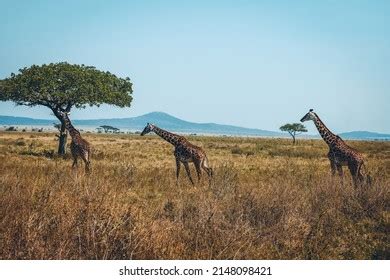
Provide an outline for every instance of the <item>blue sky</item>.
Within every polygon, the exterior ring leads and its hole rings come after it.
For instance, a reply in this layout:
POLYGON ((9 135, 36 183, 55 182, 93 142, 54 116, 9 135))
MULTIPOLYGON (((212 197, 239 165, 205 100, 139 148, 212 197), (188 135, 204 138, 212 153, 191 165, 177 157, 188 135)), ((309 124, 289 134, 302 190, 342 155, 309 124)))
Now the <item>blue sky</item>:
MULTIPOLYGON (((134 84, 134 100, 131 108, 122 109, 106 106, 72 112, 73 118, 102 118, 135 116, 152 111, 163 111, 184 119, 197 122, 213 122, 272 130, 276 130, 285 122, 296 122, 312 107, 333 131, 367 130, 390 133, 390 77, 390 1, 170 1, 0 1, 0 79, 25 66, 62 61, 80 64, 93 65, 102 70, 107 70, 123 77, 128 76, 134 84)), ((28 108, 0 102, 0 114, 41 118, 50 118, 50 111, 43 107, 28 108)), ((306 124, 312 133, 314 124, 306 124)))

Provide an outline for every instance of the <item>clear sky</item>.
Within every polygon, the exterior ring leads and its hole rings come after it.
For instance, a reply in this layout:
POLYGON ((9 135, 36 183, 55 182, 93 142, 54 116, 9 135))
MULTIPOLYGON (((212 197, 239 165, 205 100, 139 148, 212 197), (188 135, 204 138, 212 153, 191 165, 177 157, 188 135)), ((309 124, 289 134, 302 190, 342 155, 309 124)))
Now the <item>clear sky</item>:
MULTIPOLYGON (((73 118, 102 118, 135 116, 154 111, 163 111, 186 120, 198 122, 212 122, 272 130, 276 130, 285 122, 296 122, 312 107, 333 131, 367 130, 390 133, 390 1, 347 1, 147 1, 80 1, 76 0, 58 1, 0 1, 0 78, 5 78, 20 68, 36 64, 65 61, 78 64, 92 65, 122 77, 128 76, 134 84, 133 104, 131 108, 122 109, 107 106, 74 111, 73 118)), ((28 108, 0 102, 0 114, 41 118, 50 118, 50 111, 43 107, 28 108)), ((314 124, 306 124, 312 133, 314 124)))

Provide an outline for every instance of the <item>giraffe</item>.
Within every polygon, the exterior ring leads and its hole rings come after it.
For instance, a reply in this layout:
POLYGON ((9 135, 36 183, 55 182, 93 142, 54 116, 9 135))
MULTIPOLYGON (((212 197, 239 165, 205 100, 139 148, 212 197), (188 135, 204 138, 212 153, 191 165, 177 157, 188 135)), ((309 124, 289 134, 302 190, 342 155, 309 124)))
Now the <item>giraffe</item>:
POLYGON ((91 146, 86 140, 82 138, 80 133, 72 124, 69 118, 69 113, 67 112, 58 111, 58 113, 62 118, 69 133, 72 139, 70 146, 72 156, 73 160, 72 168, 76 168, 78 157, 79 157, 84 161, 85 165, 85 170, 88 174, 91 170, 90 155, 91 157, 91 146))
POLYGON ((172 133, 160 128, 148 122, 141 134, 142 136, 152 131, 175 147, 174 154, 176 161, 176 178, 178 182, 180 170, 180 165, 182 162, 184 166, 189 179, 194 186, 194 184, 189 167, 189 162, 193 162, 198 176, 198 182, 201 178, 201 172, 202 168, 210 178, 213 174, 212 168, 209 167, 207 157, 203 149, 190 143, 185 137, 172 133))
MULTIPOLYGON (((308 113, 301 119, 301 122, 312 120, 317 128, 321 136, 326 143, 329 147, 328 157, 330 161, 332 175, 335 175, 337 169, 338 174, 342 179, 343 173, 342 166, 348 166, 350 172, 352 176, 353 180, 355 186, 362 183, 364 179, 362 172, 362 166, 365 167, 363 158, 361 154, 357 151, 346 144, 339 136, 332 133, 325 125, 314 111, 311 108, 308 113)), ((367 174, 367 182, 370 182, 370 178, 367 174)))

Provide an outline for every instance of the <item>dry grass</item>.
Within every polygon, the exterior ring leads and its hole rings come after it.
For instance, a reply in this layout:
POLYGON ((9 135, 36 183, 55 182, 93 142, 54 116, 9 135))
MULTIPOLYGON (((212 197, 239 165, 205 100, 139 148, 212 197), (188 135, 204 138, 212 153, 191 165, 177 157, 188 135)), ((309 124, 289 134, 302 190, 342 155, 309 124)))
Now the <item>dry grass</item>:
POLYGON ((294 147, 289 140, 216 137, 192 137, 192 141, 205 149, 216 174, 210 183, 206 178, 192 188, 182 169, 179 185, 175 182, 175 164, 170 145, 158 138, 121 135, 85 134, 85 138, 95 146, 91 176, 85 176, 81 167, 76 171, 71 171, 71 160, 59 158, 55 155, 56 142, 53 134, 1 132, 0 140, 0 259, 379 259, 389 259, 390 142, 352 142, 351 145, 364 153, 373 181, 372 187, 355 189, 348 174, 343 186, 338 179, 331 179, 325 143, 318 140, 302 140, 294 147))

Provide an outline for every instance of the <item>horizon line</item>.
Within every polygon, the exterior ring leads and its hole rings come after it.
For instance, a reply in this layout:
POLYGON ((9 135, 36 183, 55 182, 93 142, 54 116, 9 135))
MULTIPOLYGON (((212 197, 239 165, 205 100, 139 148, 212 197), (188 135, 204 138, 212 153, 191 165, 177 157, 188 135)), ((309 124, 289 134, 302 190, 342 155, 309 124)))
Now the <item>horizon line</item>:
MULTIPOLYGON (((255 128, 242 126, 228 124, 224 124, 213 122, 195 122, 182 119, 175 116, 171 114, 161 111, 153 111, 151 112, 146 113, 136 116, 132 116, 121 118, 101 118, 75 119, 72 121, 87 121, 110 120, 123 120, 131 118, 135 118, 155 113, 162 113, 169 116, 179 120, 195 124, 210 124, 228 126, 247 129, 251 129, 271 132, 278 133, 282 133, 284 132, 279 132, 279 129, 275 130, 268 130, 259 128, 255 128)), ((0 117, 4 117, 25 118, 35 120, 50 121, 54 120, 56 121, 58 120, 54 115, 50 114, 53 118, 37 118, 25 116, 0 115, 0 117)), ((390 132, 382 132, 366 130, 350 130, 348 131, 344 131, 337 133, 335 133, 336 135, 357 132, 363 132, 374 133, 379 134, 390 135, 390 132)), ((315 135, 313 134, 305 134, 308 135, 315 135)))

